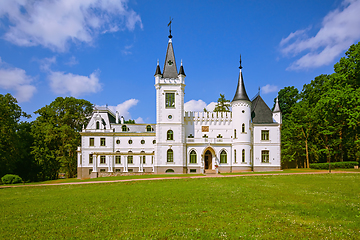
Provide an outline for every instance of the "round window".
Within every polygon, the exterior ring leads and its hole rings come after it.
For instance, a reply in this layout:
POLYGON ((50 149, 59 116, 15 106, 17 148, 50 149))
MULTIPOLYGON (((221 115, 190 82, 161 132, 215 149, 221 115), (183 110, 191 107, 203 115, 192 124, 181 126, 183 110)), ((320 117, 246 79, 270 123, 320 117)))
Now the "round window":
POLYGON ((156 140, 153 140, 153 144, 156 144, 156 140))
POLYGON ((168 115, 168 119, 172 119, 172 115, 168 115))
POLYGON ((141 144, 145 144, 145 140, 141 140, 141 144))
POLYGON ((242 109, 242 113, 245 113, 244 109, 243 111, 242 109))
POLYGON ((132 140, 131 139, 127 142, 130 144, 132 144, 132 140))
POLYGON ((116 144, 120 144, 120 140, 116 140, 116 144))

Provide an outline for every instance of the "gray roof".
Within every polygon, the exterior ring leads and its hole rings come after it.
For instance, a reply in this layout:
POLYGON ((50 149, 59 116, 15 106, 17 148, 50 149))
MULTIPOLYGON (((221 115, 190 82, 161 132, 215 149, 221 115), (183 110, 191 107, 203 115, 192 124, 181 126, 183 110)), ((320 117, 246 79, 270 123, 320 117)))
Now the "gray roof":
POLYGON ((169 39, 165 61, 164 65, 163 76, 165 78, 177 78, 178 76, 178 75, 175 58, 171 39, 169 39))
POLYGON ((184 71, 183 65, 181 64, 179 72, 179 75, 183 75, 186 76, 185 72, 184 71))
POLYGON ((271 110, 264 101, 259 94, 252 102, 251 116, 252 118, 253 123, 273 123, 272 111, 271 110))
POLYGON ((161 71, 158 63, 157 66, 156 71, 154 75, 154 76, 159 75, 161 75, 161 71))
POLYGON ((250 101, 246 92, 244 84, 242 72, 240 67, 240 69, 238 81, 237 89, 234 97, 232 101, 233 102, 239 100, 243 100, 250 101))
POLYGON ((279 112, 281 112, 280 105, 279 107, 278 96, 276 99, 276 103, 274 108, 273 111, 274 113, 279 112))

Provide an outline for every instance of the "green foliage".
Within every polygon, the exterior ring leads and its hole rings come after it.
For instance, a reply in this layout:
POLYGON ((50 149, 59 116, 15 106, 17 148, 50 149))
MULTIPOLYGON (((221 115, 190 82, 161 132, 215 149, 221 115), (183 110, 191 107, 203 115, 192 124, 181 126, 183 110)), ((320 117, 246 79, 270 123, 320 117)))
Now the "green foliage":
POLYGON ((224 178, 182 179, 159 181, 146 181, 75 185, 7 188, 0 191, 0 211, 4 217, 0 218, 0 230, 2 239, 54 239, 58 238, 69 239, 237 239, 241 238, 250 239, 358 239, 359 229, 359 205, 358 190, 360 186, 360 174, 319 174, 316 175, 266 176, 238 177, 224 178))
POLYGON ((135 120, 128 119, 130 120, 126 120, 125 119, 124 124, 135 124, 135 120))
POLYGON ((8 174, 4 175, 1 179, 2 183, 7 184, 14 184, 23 182, 22 178, 17 175, 11 174, 8 174))
POLYGON ((360 157, 360 77, 360 43, 351 46, 346 53, 346 57, 342 58, 334 67, 335 73, 328 75, 321 75, 317 77, 308 84, 305 84, 300 94, 292 87, 288 87, 279 91, 279 104, 283 112, 282 141, 282 163, 291 167, 291 165, 309 167, 309 163, 334 161, 339 162, 353 160, 359 161, 360 157))
MULTIPOLYGON (((341 168, 343 169, 347 169, 354 168, 354 166, 358 166, 358 162, 350 161, 346 162, 332 162, 330 163, 331 167, 331 169, 341 168)), ((310 168, 315 169, 329 169, 329 163, 312 163, 311 165, 310 163, 310 168)))
POLYGON ((93 109, 93 105, 88 101, 71 97, 61 98, 63 97, 58 97, 50 104, 34 112, 39 115, 33 123, 32 130, 32 135, 34 139, 34 144, 32 153, 34 156, 39 169, 39 179, 44 180, 57 178, 60 171, 66 173, 68 177, 75 177, 77 169, 77 155, 76 150, 80 143, 80 132, 83 126, 87 124, 93 109))
POLYGON ((220 98, 219 98, 214 110, 214 112, 230 112, 230 100, 227 100, 224 95, 225 94, 220 94, 220 98))
POLYGON ((30 116, 21 110, 20 106, 17 104, 17 100, 10 94, 4 95, 0 94, 0 167, 0 176, 2 176, 9 172, 18 174, 25 179, 31 179, 30 175, 21 170, 24 166, 28 167, 27 171, 34 171, 29 166, 33 165, 33 158, 29 154, 29 149, 32 144, 32 140, 26 136, 28 136, 30 129, 27 127, 29 123, 21 122, 21 118, 29 118, 30 116))

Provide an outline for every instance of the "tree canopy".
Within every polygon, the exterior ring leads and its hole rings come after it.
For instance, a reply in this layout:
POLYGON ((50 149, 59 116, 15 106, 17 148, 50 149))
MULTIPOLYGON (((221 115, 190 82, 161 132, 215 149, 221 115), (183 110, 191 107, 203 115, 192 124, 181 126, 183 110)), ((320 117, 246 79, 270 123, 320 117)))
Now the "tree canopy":
POLYGON ((230 100, 228 100, 226 99, 224 94, 220 94, 220 98, 219 98, 215 107, 214 112, 230 112, 230 100))

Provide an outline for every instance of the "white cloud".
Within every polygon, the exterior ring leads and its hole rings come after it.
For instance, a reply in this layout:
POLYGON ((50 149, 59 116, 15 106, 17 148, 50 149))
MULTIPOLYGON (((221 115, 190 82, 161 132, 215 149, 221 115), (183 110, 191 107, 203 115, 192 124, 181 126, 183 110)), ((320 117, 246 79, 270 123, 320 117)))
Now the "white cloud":
POLYGON ((48 78, 50 82, 50 86, 53 92, 59 94, 68 94, 68 93, 72 96, 76 97, 90 93, 95 93, 101 90, 101 85, 99 82, 99 71, 95 71, 89 76, 83 76, 70 73, 58 72, 49 71, 48 78))
POLYGON ((200 112, 204 111, 204 107, 205 109, 206 107, 207 111, 213 111, 215 107, 216 103, 215 102, 211 102, 211 103, 207 105, 204 101, 200 99, 201 100, 191 100, 185 103, 184 106, 184 110, 187 111, 200 111, 200 112))
MULTIPOLYGON (((125 119, 126 120, 131 119, 131 115, 129 111, 129 110, 131 107, 136 106, 139 101, 140 100, 134 99, 129 99, 124 102, 119 104, 116 106, 108 106, 108 107, 112 112, 116 113, 117 110, 119 112, 119 116, 123 116, 125 119)), ((140 117, 135 120, 136 123, 143 123, 143 119, 140 117)))
POLYGON ((310 29, 299 30, 291 34, 280 42, 281 52, 285 55, 291 54, 295 56, 307 50, 307 53, 288 67, 288 70, 292 70, 312 68, 318 67, 332 63, 336 57, 349 48, 349 46, 360 39, 360 0, 349 1, 345 0, 341 5, 341 7, 327 14, 322 21, 322 27, 314 37, 307 37, 306 32, 310 29))
POLYGON ((267 84, 267 85, 261 87, 262 93, 265 94, 273 92, 277 92, 278 91, 278 87, 274 85, 267 84))
POLYGON ((27 75, 26 74, 25 70, 17 68, 0 68, 0 88, 7 90, 14 90, 15 92, 14 96, 15 96, 18 101, 21 102, 29 101, 36 91, 36 87, 30 84, 33 80, 33 78, 27 75))
POLYGON ((142 24, 140 16, 135 12, 127 7, 128 0, 39 0, 35 1, 17 0, 0 0, 0 18, 7 20, 11 23, 4 36, 5 39, 17 45, 24 46, 34 46, 41 45, 56 51, 66 51, 69 42, 83 42, 91 45, 94 38, 101 33, 121 31, 128 30, 133 31, 137 23, 142 29, 142 24))
POLYGON ((40 62, 40 69, 42 69, 44 71, 49 71, 50 69, 50 67, 51 65, 56 63, 56 58, 55 56, 51 58, 45 58, 41 60, 36 60, 40 62))
POLYGON ((70 57, 69 61, 65 63, 66 65, 73 66, 79 63, 76 58, 77 57, 73 56, 71 57, 70 57))

